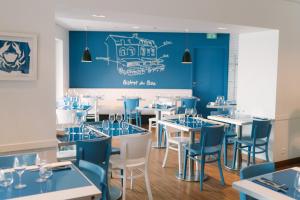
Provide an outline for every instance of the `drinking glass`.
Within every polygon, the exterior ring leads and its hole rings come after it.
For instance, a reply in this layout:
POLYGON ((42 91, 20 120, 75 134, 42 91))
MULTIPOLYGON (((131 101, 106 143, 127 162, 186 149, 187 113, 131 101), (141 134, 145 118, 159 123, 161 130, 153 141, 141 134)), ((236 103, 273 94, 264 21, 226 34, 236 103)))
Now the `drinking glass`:
POLYGON ((12 186, 13 180, 14 182, 13 177, 13 173, 10 171, 5 171, 1 169, 0 170, 0 187, 9 187, 11 184, 12 186))
MULTIPOLYGON (((110 118, 108 118, 110 123, 113 125, 115 120, 115 114, 111 114, 110 112, 109 117, 110 118)), ((114 128, 111 129, 114 130, 114 128)))
POLYGON ((295 191, 296 189, 299 193, 300 191, 300 172, 297 172, 294 182, 295 191))
POLYGON ((121 125, 122 126, 122 130, 123 134, 125 134, 129 132, 129 124, 127 122, 123 121, 121 125))
POLYGON ((46 169, 47 171, 46 166, 46 161, 44 160, 40 160, 40 162, 38 166, 39 166, 39 178, 35 181, 37 182, 41 182, 39 183, 44 182, 46 181, 46 169))
POLYGON ((116 120, 118 121, 119 129, 119 130, 123 129, 121 127, 121 123, 123 119, 122 115, 117 113, 116 116, 116 120))
POLYGON ((198 121, 197 120, 197 124, 198 122, 201 127, 203 124, 203 120, 202 122, 203 117, 202 114, 197 114, 196 117, 198 121))
POLYGON ((104 131, 108 131, 110 127, 110 124, 108 120, 103 120, 102 125, 104 131))
POLYGON ((185 120, 185 115, 179 115, 179 122, 180 124, 184 124, 185 120))
POLYGON ((23 160, 22 162, 22 159, 17 159, 19 158, 15 157, 14 162, 14 169, 17 174, 18 174, 19 178, 19 183, 14 187, 17 189, 22 189, 26 187, 26 184, 22 184, 22 176, 26 169, 26 164, 23 160))

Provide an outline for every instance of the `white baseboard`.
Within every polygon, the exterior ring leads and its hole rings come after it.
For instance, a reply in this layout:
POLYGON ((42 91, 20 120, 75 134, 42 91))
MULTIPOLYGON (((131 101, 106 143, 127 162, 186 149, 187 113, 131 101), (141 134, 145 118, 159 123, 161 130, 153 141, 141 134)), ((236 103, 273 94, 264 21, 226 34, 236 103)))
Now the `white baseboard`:
POLYGON ((18 152, 22 151, 22 152, 26 151, 44 149, 56 149, 58 145, 57 144, 57 140, 55 139, 50 139, 48 140, 44 140, 25 142, 21 143, 5 144, 0 145, 0 154, 2 154, 14 152, 18 152))

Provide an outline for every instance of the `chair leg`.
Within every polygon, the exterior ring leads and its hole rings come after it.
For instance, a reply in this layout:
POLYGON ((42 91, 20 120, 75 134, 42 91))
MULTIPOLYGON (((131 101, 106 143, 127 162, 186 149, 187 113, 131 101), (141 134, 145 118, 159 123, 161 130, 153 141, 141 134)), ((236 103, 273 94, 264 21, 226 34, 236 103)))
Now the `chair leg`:
POLYGON ((268 149, 268 145, 265 146, 265 147, 266 161, 269 162, 269 158, 268 149))
POLYGON ((149 129, 148 127, 150 134, 152 130, 152 122, 153 121, 149 120, 149 129))
POLYGON ((144 173, 145 177, 145 182, 148 195, 148 199, 151 200, 153 200, 151 188, 150 181, 148 174, 148 170, 146 166, 145 171, 145 175, 144 173))
POLYGON ((253 146, 252 156, 253 160, 253 164, 256 164, 255 157, 255 146, 253 146))
MULTIPOLYGON (((122 169, 120 169, 120 174, 122 178, 124 174, 123 172, 125 171, 122 169)), ((124 178, 119 179, 121 180, 121 184, 123 188, 123 180, 124 178)))
POLYGON ((133 177, 132 179, 133 175, 132 171, 131 169, 130 178, 130 188, 132 191, 133 187, 133 177))
POLYGON ((247 166, 251 165, 250 164, 250 158, 251 150, 251 146, 249 146, 248 149, 248 151, 247 155, 248 153, 247 162, 247 166))
POLYGON ((205 159, 205 155, 202 155, 201 158, 201 165, 200 180, 200 191, 204 190, 203 189, 203 183, 204 173, 205 159))
POLYGON ((183 176, 184 180, 186 178, 187 164, 188 155, 188 151, 186 148, 184 151, 184 163, 183 176))
POLYGON ((125 200, 126 198, 126 184, 127 176, 126 167, 123 171, 123 187, 122 200, 125 200))
POLYGON ((142 124, 142 118, 140 114, 139 116, 139 124, 140 128, 142 124))
POLYGON ((167 144, 166 149, 165 155, 164 158, 162 167, 164 168, 166 165, 167 158, 168 156, 169 148, 169 144, 167 144))
POLYGON ((235 169, 236 161, 237 145, 237 142, 234 142, 234 152, 232 153, 234 153, 233 157, 232 168, 235 169))
POLYGON ((221 153, 219 153, 218 158, 218 166, 221 180, 221 184, 224 185, 225 185, 225 183, 222 169, 221 162, 221 153))
POLYGON ((227 141, 226 137, 224 137, 224 141, 223 144, 224 142, 223 147, 224 147, 223 151, 224 161, 224 165, 227 166, 227 141))

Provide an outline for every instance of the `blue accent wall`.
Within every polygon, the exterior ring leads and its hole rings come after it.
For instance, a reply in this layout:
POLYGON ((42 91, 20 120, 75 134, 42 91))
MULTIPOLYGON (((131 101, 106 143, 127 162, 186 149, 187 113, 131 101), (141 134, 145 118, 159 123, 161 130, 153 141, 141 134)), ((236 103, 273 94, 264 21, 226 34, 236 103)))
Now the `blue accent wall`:
MULTIPOLYGON (((94 62, 86 63, 81 62, 82 55, 85 48, 85 32, 79 31, 70 31, 69 35, 70 75, 69 79, 71 88, 143 88, 172 89, 192 89, 193 71, 194 64, 182 64, 181 61, 184 50, 188 47, 191 51, 193 59, 194 49, 203 48, 224 48, 228 56, 229 45, 229 34, 218 34, 217 39, 207 39, 205 33, 179 33, 127 32, 88 32, 88 46, 94 62)), ((227 62, 223 62, 223 66, 220 66, 220 70, 228 70, 228 57, 226 55, 227 62)), ((220 82, 220 87, 227 86, 227 77, 220 82)), ((210 70, 209 67, 205 70, 210 70)))

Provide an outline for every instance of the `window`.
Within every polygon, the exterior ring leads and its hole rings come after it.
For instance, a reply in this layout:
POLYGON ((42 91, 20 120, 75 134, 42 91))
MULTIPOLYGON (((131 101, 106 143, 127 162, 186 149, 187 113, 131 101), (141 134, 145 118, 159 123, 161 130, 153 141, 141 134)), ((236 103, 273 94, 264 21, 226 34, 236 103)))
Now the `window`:
POLYGON ((119 50, 119 56, 125 56, 126 55, 126 51, 124 47, 121 47, 119 50))
POLYGON ((135 54, 135 49, 133 47, 129 47, 127 51, 127 54, 131 56, 134 56, 135 54))

